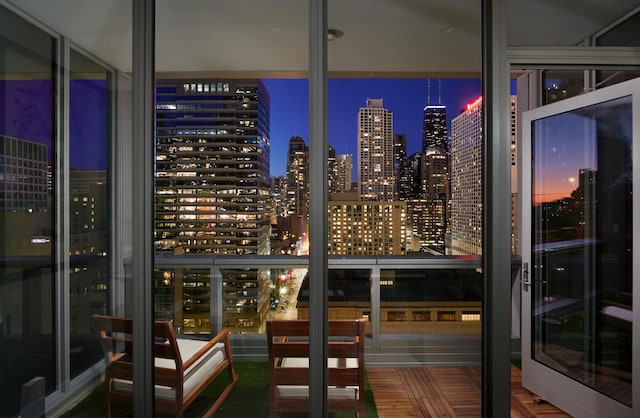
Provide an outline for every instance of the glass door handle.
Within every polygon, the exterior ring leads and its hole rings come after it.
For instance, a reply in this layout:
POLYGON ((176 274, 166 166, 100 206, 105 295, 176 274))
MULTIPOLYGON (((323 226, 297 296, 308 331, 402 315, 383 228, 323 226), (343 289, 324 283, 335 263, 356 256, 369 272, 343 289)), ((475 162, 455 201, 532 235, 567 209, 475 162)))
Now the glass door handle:
POLYGON ((520 283, 521 281, 523 291, 528 291, 531 284, 529 277, 528 263, 524 262, 522 265, 521 276, 521 278, 520 283))

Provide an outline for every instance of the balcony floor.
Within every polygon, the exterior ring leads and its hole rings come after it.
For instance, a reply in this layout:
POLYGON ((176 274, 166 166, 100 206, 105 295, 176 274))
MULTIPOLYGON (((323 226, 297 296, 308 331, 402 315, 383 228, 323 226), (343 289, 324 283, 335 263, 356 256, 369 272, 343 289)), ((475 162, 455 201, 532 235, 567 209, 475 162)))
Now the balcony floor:
MULTIPOLYGON (((377 412, 380 418, 420 417, 481 417, 481 370, 479 366, 460 366, 456 367, 440 366, 431 367, 367 368, 368 378, 375 400, 377 412)), ((511 370, 511 417, 533 417, 542 416, 552 418, 571 417, 548 403, 542 402, 536 403, 534 394, 521 387, 521 370, 512 365, 511 370)))
MULTIPOLYGON (((366 388, 367 418, 443 417, 481 417, 481 370, 479 366, 382 367, 367 367, 368 383, 366 388)), ((220 418, 229 417, 235 418, 268 416, 268 370, 266 362, 253 362, 236 362, 236 370, 240 376, 240 380, 232 393, 215 416, 220 418)), ((536 404, 534 395, 521 387, 521 372, 516 366, 511 367, 511 417, 533 417, 542 416, 550 418, 571 417, 550 404, 542 402, 536 404)), ((62 418, 105 416, 104 385, 100 385, 93 393, 62 415, 62 418)), ((197 417, 212 404, 218 390, 222 390, 223 384, 213 384, 186 412, 186 417, 197 417)), ((336 414, 336 416, 352 416, 352 414, 336 414)))

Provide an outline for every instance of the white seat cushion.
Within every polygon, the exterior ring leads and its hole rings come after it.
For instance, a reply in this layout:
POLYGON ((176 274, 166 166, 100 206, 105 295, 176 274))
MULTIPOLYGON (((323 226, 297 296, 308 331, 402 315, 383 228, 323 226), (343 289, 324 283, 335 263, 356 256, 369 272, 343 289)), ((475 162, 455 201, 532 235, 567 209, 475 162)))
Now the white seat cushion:
MULTIPOLYGON (((221 363, 225 358, 224 344, 221 342, 215 345, 202 356, 190 367, 184 372, 183 389, 183 397, 185 397, 221 363)), ((208 343, 207 341, 186 339, 178 338, 177 341, 179 350, 184 363, 208 343)), ((175 388, 159 385, 155 385, 155 394, 157 398, 171 400, 175 399, 176 394, 175 388)), ((113 391, 128 392, 132 392, 132 382, 128 380, 118 379, 114 379, 113 386, 113 391)), ((175 361, 170 359, 160 358, 155 358, 155 367, 170 369, 175 369, 175 361)))
MULTIPOLYGON (((309 388, 305 385, 277 385, 278 396, 282 398, 309 398, 309 388)), ((358 386, 351 386, 341 387, 329 386, 327 389, 327 395, 329 399, 359 399, 358 386)), ((309 368, 309 358, 287 357, 289 358, 283 358, 280 367, 298 367, 309 368)), ((328 367, 333 368, 338 367, 338 361, 347 362, 341 367, 354 368, 358 368, 358 358, 352 358, 342 359, 334 358, 328 358, 328 367)))
MULTIPOLYGON (((309 398, 309 386, 289 385, 277 386, 278 396, 281 398, 309 398)), ((357 386, 349 386, 341 388, 329 386, 327 389, 327 397, 330 399, 359 399, 358 388, 357 386)))

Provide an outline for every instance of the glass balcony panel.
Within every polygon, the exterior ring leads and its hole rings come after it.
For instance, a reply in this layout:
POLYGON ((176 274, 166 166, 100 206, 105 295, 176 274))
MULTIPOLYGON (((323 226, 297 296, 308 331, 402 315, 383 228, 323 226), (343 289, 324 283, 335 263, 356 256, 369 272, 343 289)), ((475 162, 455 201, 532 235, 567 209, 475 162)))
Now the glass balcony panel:
POLYGON ((393 270, 381 270, 380 277, 381 334, 479 334, 481 330, 480 314, 481 310, 482 288, 481 274, 474 269, 462 270, 432 270, 397 269, 393 270))

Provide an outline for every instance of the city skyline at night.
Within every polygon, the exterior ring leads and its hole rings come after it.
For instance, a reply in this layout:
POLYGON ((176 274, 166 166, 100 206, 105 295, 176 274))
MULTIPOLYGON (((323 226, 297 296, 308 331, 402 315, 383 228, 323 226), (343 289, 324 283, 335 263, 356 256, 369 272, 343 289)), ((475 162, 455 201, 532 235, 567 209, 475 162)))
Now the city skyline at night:
MULTIPOLYGON (((407 155, 422 151, 423 110, 425 106, 440 104, 447 107, 447 124, 460 113, 465 104, 481 95, 481 79, 440 79, 441 88, 435 87, 437 79, 433 79, 429 88, 429 79, 423 78, 381 79, 330 79, 328 87, 328 144, 336 148, 336 154, 352 154, 356 165, 357 151, 357 116, 360 108, 365 107, 367 99, 383 99, 386 107, 393 113, 394 134, 407 134, 407 155)), ((301 136, 308 145, 308 85, 306 79, 263 79, 271 100, 271 176, 286 175, 286 149, 289 139, 294 136, 301 136)))

